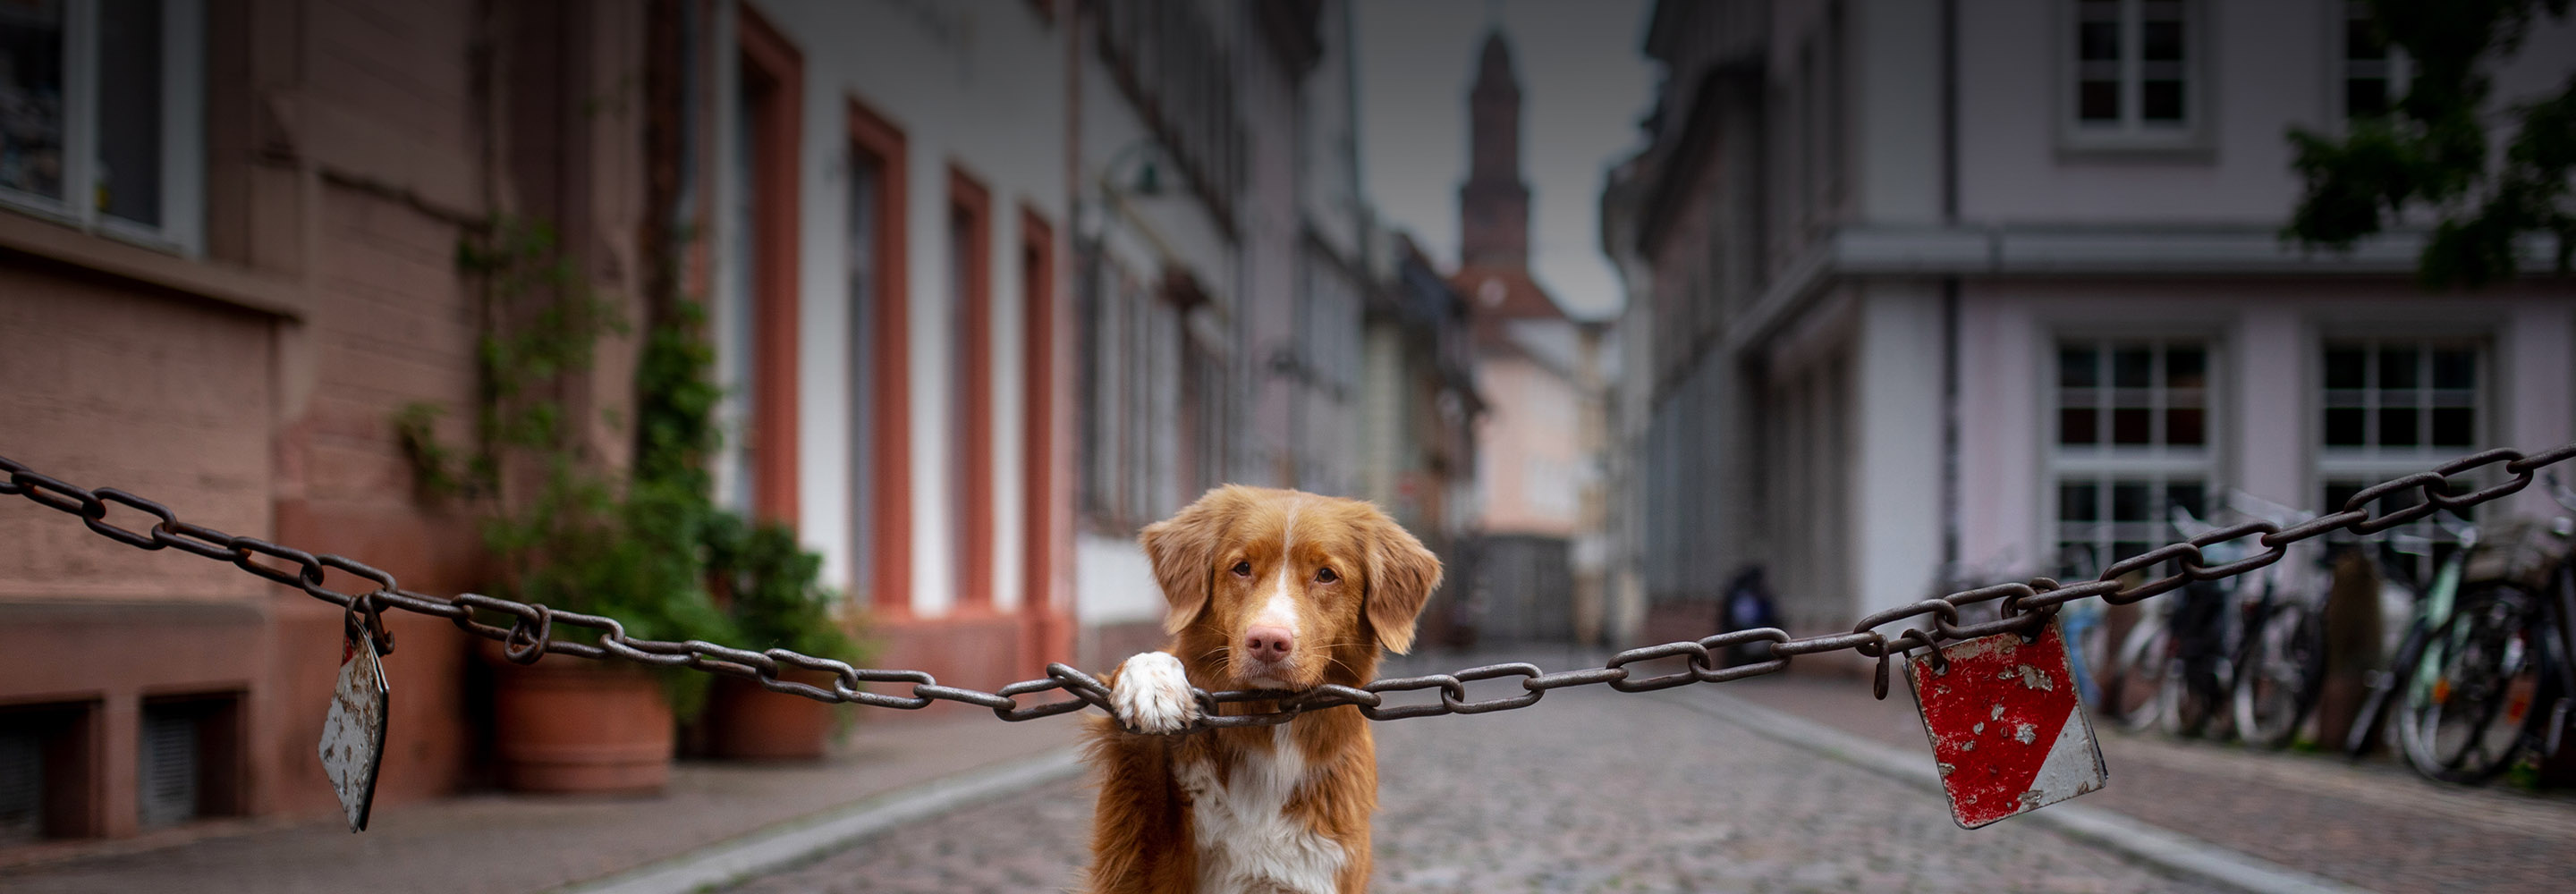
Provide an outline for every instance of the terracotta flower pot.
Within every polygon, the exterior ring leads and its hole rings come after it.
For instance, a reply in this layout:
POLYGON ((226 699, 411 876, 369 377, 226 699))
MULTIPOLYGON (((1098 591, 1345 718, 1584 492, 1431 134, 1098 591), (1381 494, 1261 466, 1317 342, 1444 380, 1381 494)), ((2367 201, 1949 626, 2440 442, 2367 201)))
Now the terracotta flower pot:
MULTIPOLYGON (((793 695, 769 691, 756 682, 732 677, 719 677, 712 687, 705 716, 707 750, 714 757, 750 760, 813 760, 823 758, 834 723, 834 705, 793 695)), ((825 672, 781 668, 781 679, 829 689, 835 677, 825 672)))
POLYGON ((567 793, 657 793, 668 783, 675 745, 673 713, 660 682, 640 669, 557 655, 525 667, 500 660, 497 645, 487 650, 495 665, 494 748, 500 784, 516 791, 567 793))

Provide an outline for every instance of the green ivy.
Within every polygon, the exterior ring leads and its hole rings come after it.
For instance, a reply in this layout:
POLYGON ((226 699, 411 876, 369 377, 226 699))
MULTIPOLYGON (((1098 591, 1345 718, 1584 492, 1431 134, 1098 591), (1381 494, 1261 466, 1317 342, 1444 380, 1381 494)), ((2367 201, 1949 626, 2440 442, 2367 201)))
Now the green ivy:
POLYGON ((668 320, 650 331, 639 361, 635 474, 636 487, 667 492, 688 502, 698 518, 688 551, 704 564, 701 579, 713 585, 743 648, 785 648, 813 655, 861 661, 857 646, 832 612, 840 597, 820 580, 821 556, 801 549, 792 527, 776 522, 754 523, 711 504, 707 463, 722 440, 712 414, 724 392, 712 382, 713 352, 704 336, 705 314, 699 305, 684 298, 674 301, 668 320))
MULTIPOLYGON (((452 447, 435 436, 444 408, 426 401, 405 406, 391 420, 424 495, 470 501, 482 508, 481 538, 503 571, 490 590, 510 598, 619 619, 633 637, 669 641, 696 639, 858 659, 833 610, 838 597, 820 582, 820 557, 801 549, 790 526, 752 523, 713 505, 707 463, 722 441, 712 413, 724 394, 712 381, 713 353, 704 335, 705 315, 695 303, 680 297, 646 332, 638 363, 634 463, 621 481, 580 448, 578 430, 558 399, 561 389, 592 368, 599 338, 629 331, 615 305, 598 297, 560 248, 555 231, 543 222, 504 217, 460 243, 456 263, 479 283, 484 331, 477 349, 478 386, 473 447, 452 447)), ((675 710, 689 717, 703 704, 706 676, 687 672, 664 672, 675 710)))
POLYGON ((705 531, 710 577, 726 595, 732 621, 746 649, 784 648, 817 656, 850 655, 855 645, 832 616, 831 607, 838 597, 819 584, 820 556, 800 548, 792 528, 776 522, 748 523, 733 513, 714 513, 705 531))

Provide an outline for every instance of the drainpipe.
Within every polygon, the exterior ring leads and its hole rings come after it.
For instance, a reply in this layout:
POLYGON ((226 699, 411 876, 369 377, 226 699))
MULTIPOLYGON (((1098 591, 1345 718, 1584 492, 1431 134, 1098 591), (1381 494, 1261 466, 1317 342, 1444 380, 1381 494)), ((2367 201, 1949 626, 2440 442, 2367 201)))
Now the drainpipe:
MULTIPOLYGON (((1941 554, 1945 573, 1955 573, 1961 558, 1960 433, 1960 278, 1953 273, 1941 280, 1943 357, 1942 366, 1942 462, 1941 471, 1942 535, 1941 554)), ((1959 174, 1957 0, 1942 0, 1940 32, 1941 47, 1940 122, 1942 155, 1941 196, 1943 223, 1950 228, 1959 225, 1959 174)))

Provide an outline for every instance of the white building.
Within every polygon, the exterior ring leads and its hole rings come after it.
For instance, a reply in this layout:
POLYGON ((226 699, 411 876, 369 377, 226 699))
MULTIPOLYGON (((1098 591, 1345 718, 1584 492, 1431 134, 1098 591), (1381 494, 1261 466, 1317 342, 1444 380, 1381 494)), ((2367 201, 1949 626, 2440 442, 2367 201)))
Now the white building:
POLYGON ((955 4, 883 0, 738 0, 711 4, 693 89, 706 99, 704 176, 694 192, 710 211, 697 285, 710 299, 730 439, 717 476, 721 500, 793 522, 867 616, 881 665, 924 668, 981 687, 1035 676, 1049 660, 1101 662, 1159 643, 1165 602, 1133 538, 1216 483, 1235 481, 1357 493, 1368 208, 1358 189, 1347 5, 1118 1, 955 4))
POLYGON ((1064 87, 1072 38, 1046 3, 969 5, 766 0, 711 4, 691 85, 709 112, 698 130, 705 174, 693 187, 709 211, 697 287, 710 306, 729 437, 717 478, 719 500, 796 524, 807 547, 824 555, 826 580, 848 590, 887 666, 928 667, 948 682, 981 687, 1030 676, 1047 661, 1069 657, 1070 317, 1064 275, 1072 98, 1064 87))
MULTIPOLYGON (((2403 90, 2403 72, 2346 35, 2354 6, 2339 0, 1960 0, 1735 0, 1657 5, 1646 48, 1668 70, 1646 148, 1606 193, 1605 243, 1630 281, 1628 380, 1618 392, 1638 457, 1624 487, 1655 640, 1708 630, 1718 589, 1740 563, 1768 563, 1789 625, 1810 633, 1933 593, 1942 565, 2059 573, 2085 570, 2175 538, 2161 519, 2169 500, 2204 509, 2229 487, 2293 506, 2338 502, 2355 486, 2490 446, 2549 447, 2576 435, 2576 304, 2565 281, 2534 278, 2473 294, 2426 294, 2412 278, 2420 230, 2369 242, 2350 255, 2302 253, 2277 236, 2299 194, 2287 128, 2332 128, 2383 90, 2403 90)), ((2494 73, 2502 102, 2559 88, 2576 56, 2576 30, 2551 22, 2494 73)), ((2536 492, 2514 498, 2528 511, 2547 503, 2536 492)))

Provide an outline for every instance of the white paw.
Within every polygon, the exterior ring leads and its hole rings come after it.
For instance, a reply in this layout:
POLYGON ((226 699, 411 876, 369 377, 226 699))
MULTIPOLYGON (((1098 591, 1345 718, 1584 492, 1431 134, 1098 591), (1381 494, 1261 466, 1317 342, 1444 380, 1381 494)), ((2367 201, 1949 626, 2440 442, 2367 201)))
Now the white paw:
POLYGON ((1109 698, 1117 718, 1127 729, 1141 733, 1158 734, 1179 732, 1196 720, 1198 713, 1183 666, 1174 656, 1163 652, 1147 652, 1132 656, 1122 664, 1109 698))

